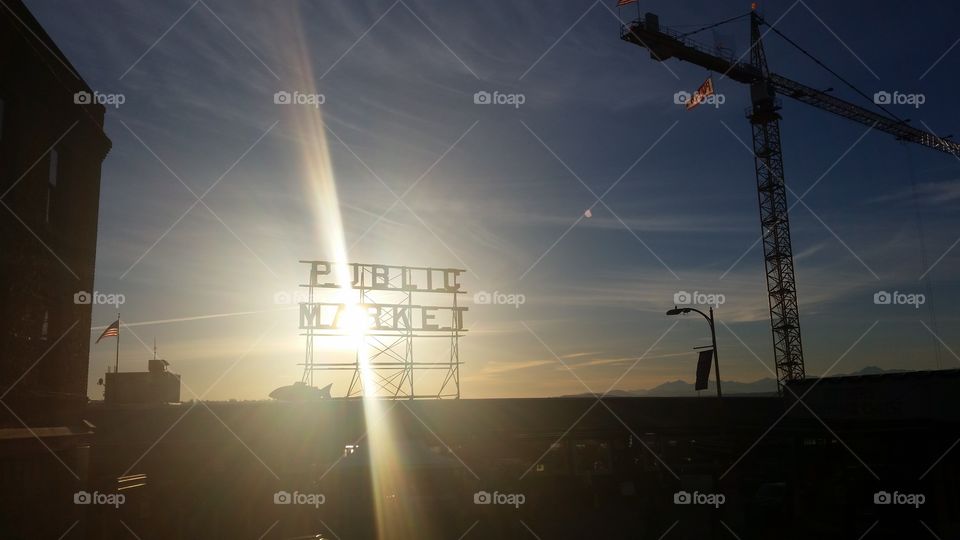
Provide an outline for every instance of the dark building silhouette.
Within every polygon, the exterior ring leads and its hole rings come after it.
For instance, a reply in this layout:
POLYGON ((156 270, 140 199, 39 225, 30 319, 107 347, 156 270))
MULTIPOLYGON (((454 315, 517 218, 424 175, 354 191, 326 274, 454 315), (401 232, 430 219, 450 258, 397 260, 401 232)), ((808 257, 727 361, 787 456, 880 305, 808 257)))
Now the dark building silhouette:
POLYGON ((155 358, 148 361, 148 371, 142 372, 108 372, 105 376, 105 386, 104 401, 108 404, 161 403, 176 403, 180 401, 180 375, 168 371, 169 363, 165 360, 155 358))
MULTIPOLYGON (((604 398, 601 406, 592 398, 420 400, 389 404, 368 424, 362 400, 331 399, 312 402, 213 402, 173 405, 92 406, 88 414, 97 428, 90 462, 105 491, 121 477, 134 474, 146 486, 128 492, 128 503, 119 509, 123 522, 144 539, 258 537, 285 539, 320 533, 326 538, 375 538, 376 511, 395 514, 394 527, 384 538, 457 538, 473 527, 467 538, 533 538, 527 527, 540 538, 685 539, 858 538, 872 526, 868 539, 924 538, 923 522, 941 538, 958 538, 960 524, 955 509, 960 498, 960 455, 948 452, 960 432, 959 369, 933 372, 813 379, 790 385, 811 409, 777 396, 731 396, 722 398, 604 398), (371 488, 370 457, 396 468, 401 481, 394 491, 371 488), (877 504, 877 496, 883 493, 924 494, 923 505, 877 504), (677 504, 680 492, 724 495, 722 505, 677 504), (519 508, 477 499, 495 492, 525 496, 519 508), (322 505, 290 504, 286 495, 324 494, 322 505), (389 442, 367 435, 389 425, 389 442)), ((112 509, 100 507, 98 538, 127 538, 112 509)))
POLYGON ((101 165, 112 144, 103 131, 104 107, 95 103, 94 93, 25 6, 19 0, 5 0, 0 11, 0 404, 0 538, 60 536, 68 528, 77 509, 70 498, 84 476, 89 430, 82 420, 86 402, 91 305, 74 301, 77 294, 93 288, 101 165))

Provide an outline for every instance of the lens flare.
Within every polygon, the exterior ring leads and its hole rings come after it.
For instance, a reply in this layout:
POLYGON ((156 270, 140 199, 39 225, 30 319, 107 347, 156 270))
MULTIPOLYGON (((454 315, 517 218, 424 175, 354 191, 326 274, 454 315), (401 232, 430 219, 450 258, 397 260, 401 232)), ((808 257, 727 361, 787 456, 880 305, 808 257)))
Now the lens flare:
POLYGON ((371 315, 365 307, 355 304, 346 304, 343 311, 337 322, 337 327, 345 332, 352 337, 359 339, 363 339, 374 324, 374 322, 371 315))
MULTIPOLYGON (((401 465, 407 445, 397 442, 391 432, 391 419, 400 407, 389 406, 388 402, 377 397, 378 390, 385 382, 371 369, 367 343, 371 320, 370 314, 360 305, 357 292, 352 289, 350 272, 340 270, 337 274, 337 302, 346 305, 343 324, 355 344, 361 379, 370 473, 374 496, 377 536, 381 538, 421 538, 433 536, 428 529, 430 521, 422 517, 417 509, 417 502, 408 496, 405 488, 413 484, 401 465)), ((347 251, 336 181, 331 160, 321 108, 288 104, 282 108, 289 113, 296 138, 299 142, 306 192, 315 221, 316 236, 326 257, 343 268, 348 262, 347 251)), ((293 45, 284 51, 289 55, 287 64, 294 67, 295 75, 289 79, 295 87, 285 91, 319 95, 305 35, 304 22, 297 8, 292 5, 287 26, 293 45)))

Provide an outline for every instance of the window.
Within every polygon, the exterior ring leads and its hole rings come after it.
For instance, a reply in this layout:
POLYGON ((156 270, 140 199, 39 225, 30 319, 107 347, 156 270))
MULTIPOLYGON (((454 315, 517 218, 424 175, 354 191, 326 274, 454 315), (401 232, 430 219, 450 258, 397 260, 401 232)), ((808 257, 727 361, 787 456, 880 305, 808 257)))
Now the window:
POLYGON ((41 332, 40 339, 45 342, 48 338, 49 326, 49 310, 44 312, 43 322, 41 328, 41 332))
POLYGON ((51 149, 49 156, 49 163, 48 184, 52 187, 56 187, 57 183, 58 172, 59 162, 59 157, 57 149, 51 149))
POLYGON ((49 161, 48 182, 46 199, 45 218, 46 223, 50 224, 51 212, 51 208, 54 188, 57 186, 59 163, 59 156, 56 149, 51 149, 49 156, 49 161))

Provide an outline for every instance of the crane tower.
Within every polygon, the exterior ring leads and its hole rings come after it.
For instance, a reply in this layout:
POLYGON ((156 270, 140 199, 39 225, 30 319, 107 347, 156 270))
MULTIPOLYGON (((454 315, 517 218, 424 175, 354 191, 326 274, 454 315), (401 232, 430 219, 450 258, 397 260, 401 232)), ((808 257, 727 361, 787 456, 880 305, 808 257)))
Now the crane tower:
MULTIPOLYGON (((779 125, 781 104, 778 96, 782 95, 890 134, 900 140, 914 143, 946 153, 960 156, 960 144, 911 126, 879 105, 880 113, 869 110, 769 71, 760 28, 768 23, 754 10, 747 14, 683 34, 661 26, 657 15, 649 13, 621 27, 621 39, 649 50, 651 58, 661 62, 673 57, 699 66, 750 87, 751 104, 745 114, 751 124, 765 268, 778 388, 782 392, 785 383, 804 379, 805 375, 788 210, 788 202, 779 125), (747 16, 750 20, 751 44, 748 62, 729 53, 709 48, 689 39, 688 35, 747 16)), ((779 35, 823 67, 829 69, 771 25, 770 30, 779 35)), ((867 95, 831 71, 836 76, 862 96, 867 95)))

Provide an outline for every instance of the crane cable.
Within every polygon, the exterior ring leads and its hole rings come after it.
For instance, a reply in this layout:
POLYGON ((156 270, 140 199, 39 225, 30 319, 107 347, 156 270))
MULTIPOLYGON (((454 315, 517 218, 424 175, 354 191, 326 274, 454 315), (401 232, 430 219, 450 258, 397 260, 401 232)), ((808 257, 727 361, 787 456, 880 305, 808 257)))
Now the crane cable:
POLYGON ((831 69, 805 49, 789 38, 773 26, 768 23, 763 19, 760 21, 771 29, 770 30, 778 35, 813 61, 818 65, 826 70, 838 79, 872 104, 880 109, 890 117, 905 125, 908 122, 894 114, 881 105, 876 103, 873 99, 850 82, 831 69))
POLYGON ((730 18, 719 22, 702 27, 692 31, 680 34, 680 38, 684 38, 694 34, 732 22, 740 19, 750 15, 752 13, 747 11, 747 13, 730 18))
MULTIPOLYGON (((928 267, 925 236, 922 214, 919 205, 919 198, 911 150, 905 145, 914 213, 918 236, 922 271, 927 272, 928 267)), ((934 302, 936 298, 933 293, 933 284, 928 275, 923 277, 925 288, 926 297, 928 305, 931 329, 934 340, 935 356, 937 369, 941 369, 941 348, 938 335, 938 325, 934 302)))
MULTIPOLYGON (((761 18, 761 23, 766 25, 776 34, 782 38, 818 65, 830 73, 865 99, 880 109, 890 117, 905 125, 907 122, 877 103, 857 87, 834 71, 802 47, 761 18)), ((926 271, 927 265, 925 233, 922 216, 919 206, 919 196, 914 171, 912 155, 907 147, 907 158, 912 198, 920 250, 922 268, 926 271)), ((929 278, 924 278, 926 296, 930 300, 929 310, 930 322, 933 332, 936 333, 938 324, 934 303, 933 284, 929 278)), ((935 356, 937 369, 941 369, 941 350, 939 339, 935 333, 934 338, 935 356)))

